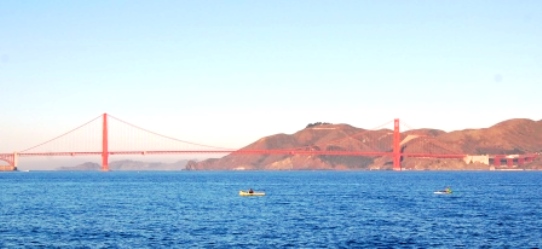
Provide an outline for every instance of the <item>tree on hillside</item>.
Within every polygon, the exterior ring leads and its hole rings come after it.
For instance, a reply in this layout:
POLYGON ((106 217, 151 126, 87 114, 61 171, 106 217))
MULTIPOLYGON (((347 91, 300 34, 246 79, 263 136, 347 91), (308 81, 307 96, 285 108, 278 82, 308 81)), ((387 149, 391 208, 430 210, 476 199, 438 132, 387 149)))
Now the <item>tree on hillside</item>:
POLYGON ((322 125, 331 125, 331 123, 323 122, 316 122, 314 123, 310 123, 305 127, 308 128, 309 128, 322 125))

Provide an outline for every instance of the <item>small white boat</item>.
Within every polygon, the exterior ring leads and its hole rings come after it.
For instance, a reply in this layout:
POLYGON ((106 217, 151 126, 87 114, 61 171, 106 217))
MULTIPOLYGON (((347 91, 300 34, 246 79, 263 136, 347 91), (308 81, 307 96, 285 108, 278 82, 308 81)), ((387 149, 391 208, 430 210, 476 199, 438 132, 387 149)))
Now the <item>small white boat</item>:
POLYGON ((242 196, 265 196, 265 192, 258 192, 254 191, 250 192, 251 191, 245 191, 241 190, 240 192, 239 190, 239 195, 242 196))
POLYGON ((435 191, 434 194, 452 194, 452 192, 451 188, 447 187, 443 190, 435 191))

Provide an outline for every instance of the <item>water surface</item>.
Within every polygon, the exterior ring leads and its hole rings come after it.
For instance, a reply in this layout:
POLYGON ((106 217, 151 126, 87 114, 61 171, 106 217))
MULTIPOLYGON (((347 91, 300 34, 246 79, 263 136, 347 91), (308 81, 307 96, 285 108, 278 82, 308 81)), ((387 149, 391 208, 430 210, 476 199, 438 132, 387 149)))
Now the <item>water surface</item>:
POLYGON ((538 248, 542 247, 542 172, 336 172, 332 171, 240 172, 43 172, 0 173, 0 248, 42 248, 51 247, 74 248, 538 248), (239 197, 238 190, 251 188, 267 192, 265 197, 239 197), (451 186, 454 191, 453 195, 436 195, 432 192, 445 186, 451 186))

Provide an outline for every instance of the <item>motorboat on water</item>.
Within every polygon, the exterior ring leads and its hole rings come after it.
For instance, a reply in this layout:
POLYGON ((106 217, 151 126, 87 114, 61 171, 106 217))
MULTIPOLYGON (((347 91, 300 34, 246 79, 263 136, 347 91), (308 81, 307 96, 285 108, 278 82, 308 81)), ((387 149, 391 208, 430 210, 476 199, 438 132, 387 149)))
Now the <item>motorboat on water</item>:
POLYGON ((452 194, 453 191, 452 191, 450 187, 447 187, 443 190, 439 190, 434 192, 434 194, 452 194))
POLYGON ((239 195, 242 196, 265 196, 265 192, 263 192, 249 191, 251 190, 247 191, 241 190, 240 192, 239 190, 239 195))

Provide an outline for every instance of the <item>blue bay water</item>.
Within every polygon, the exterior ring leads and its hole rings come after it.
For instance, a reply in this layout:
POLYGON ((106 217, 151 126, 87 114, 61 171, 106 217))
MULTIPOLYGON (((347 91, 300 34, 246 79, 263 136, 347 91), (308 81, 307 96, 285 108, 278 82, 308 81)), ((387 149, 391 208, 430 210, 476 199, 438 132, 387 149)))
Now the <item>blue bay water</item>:
POLYGON ((356 172, 308 171, 266 172, 262 171, 238 172, 50 172, 0 173, 0 248, 330 248, 542 248, 542 172, 356 172), (251 187, 267 194, 263 197, 240 197, 237 191, 251 187), (436 195, 432 192, 450 185, 455 192, 451 195, 436 195))

